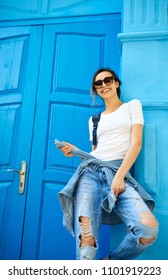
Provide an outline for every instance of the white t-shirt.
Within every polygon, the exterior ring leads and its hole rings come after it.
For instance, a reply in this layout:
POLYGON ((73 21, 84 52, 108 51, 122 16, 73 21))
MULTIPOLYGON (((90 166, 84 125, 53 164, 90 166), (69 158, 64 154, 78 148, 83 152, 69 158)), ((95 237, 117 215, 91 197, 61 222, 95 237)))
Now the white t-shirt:
MULTIPOLYGON (((100 120, 98 124, 97 133, 97 138, 98 142, 97 147, 94 151, 91 152, 92 155, 97 158, 106 161, 120 159, 124 158, 131 143, 131 129, 133 124, 139 124, 143 125, 144 121, 141 102, 136 99, 134 99, 126 103, 123 103, 117 110, 111 113, 107 114, 101 114, 100 120)), ((92 116, 89 120, 89 125, 90 141, 92 141, 92 137, 93 127, 92 116)))

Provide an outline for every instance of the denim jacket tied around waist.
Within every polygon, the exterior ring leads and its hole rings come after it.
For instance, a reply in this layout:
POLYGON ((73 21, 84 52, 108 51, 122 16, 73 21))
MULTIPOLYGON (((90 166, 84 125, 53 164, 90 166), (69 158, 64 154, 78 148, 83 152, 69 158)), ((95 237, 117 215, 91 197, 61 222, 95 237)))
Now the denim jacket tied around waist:
MULTIPOLYGON (((83 160, 75 172, 72 176, 67 184, 58 194, 59 199, 63 213, 63 224, 66 229, 70 233, 74 236, 74 219, 73 214, 74 198, 74 191, 80 178, 84 171, 87 166, 92 163, 103 168, 103 170, 105 173, 107 181, 109 188, 106 195, 101 204, 103 213, 102 223, 111 225, 114 224, 121 223, 121 221, 117 214, 113 211, 113 207, 115 203, 116 199, 115 195, 112 191, 110 187, 115 173, 116 173, 120 166, 123 160, 102 161, 83 151, 75 148, 73 148, 71 153, 82 158, 83 160)), ((147 193, 141 185, 133 178, 129 172, 125 175, 125 182, 133 187, 140 195, 151 211, 154 209, 155 203, 151 195, 147 193)), ((58 149, 62 146, 59 145, 59 140, 56 145, 58 149)))

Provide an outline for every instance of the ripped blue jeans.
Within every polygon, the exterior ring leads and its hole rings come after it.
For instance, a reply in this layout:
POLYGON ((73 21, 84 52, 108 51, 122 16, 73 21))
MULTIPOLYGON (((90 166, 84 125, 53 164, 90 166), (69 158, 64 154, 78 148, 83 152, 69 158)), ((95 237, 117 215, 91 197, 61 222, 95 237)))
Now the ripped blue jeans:
MULTIPOLYGON (((105 174, 102 167, 97 167, 93 165, 88 165, 81 177, 75 190, 74 199, 74 217, 75 225, 76 247, 76 259, 81 260, 95 260, 97 254, 99 243, 98 241, 100 228, 102 221, 102 208, 101 203, 109 186, 107 183, 105 174), (90 238, 94 238, 94 246, 81 246, 81 237, 87 240, 90 238), (82 217, 87 218, 89 222, 85 223, 80 222, 82 217)), ((106 259, 113 260, 125 260, 134 259, 147 248, 151 244, 140 244, 140 238, 156 238, 158 230, 158 227, 149 227, 141 223, 141 216, 143 212, 147 213, 148 212, 153 215, 136 190, 131 186, 126 183, 125 187, 125 191, 118 196, 113 209, 121 219, 127 225, 127 232, 122 242, 115 248, 110 250, 106 259)))

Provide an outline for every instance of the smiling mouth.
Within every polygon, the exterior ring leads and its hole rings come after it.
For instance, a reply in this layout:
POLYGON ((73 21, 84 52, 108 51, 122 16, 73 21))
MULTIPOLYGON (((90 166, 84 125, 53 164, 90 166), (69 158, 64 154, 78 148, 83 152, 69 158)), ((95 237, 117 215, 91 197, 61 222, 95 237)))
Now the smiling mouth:
POLYGON ((110 91, 110 89, 105 89, 101 91, 101 93, 105 93, 110 91))

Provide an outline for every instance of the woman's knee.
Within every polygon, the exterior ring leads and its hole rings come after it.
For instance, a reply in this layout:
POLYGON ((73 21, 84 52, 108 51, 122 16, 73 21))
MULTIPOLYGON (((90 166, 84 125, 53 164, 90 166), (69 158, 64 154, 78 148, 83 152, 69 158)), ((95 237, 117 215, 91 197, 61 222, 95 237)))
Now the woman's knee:
POLYGON ((79 237, 80 241, 80 247, 91 246, 96 247, 96 243, 95 238, 92 232, 91 223, 90 218, 89 217, 81 216, 80 218, 79 216, 79 221, 80 225, 81 233, 79 237))
POLYGON ((145 245, 151 244, 156 240, 158 231, 158 223, 154 215, 150 212, 142 212, 141 215, 141 224, 148 228, 149 233, 151 230, 151 234, 152 236, 150 237, 146 237, 145 235, 146 235, 144 232, 144 237, 143 235, 139 240, 140 244, 145 245))
POLYGON ((142 212, 141 215, 141 223, 146 226, 153 228, 157 228, 158 227, 158 223, 154 215, 150 212, 142 212))

